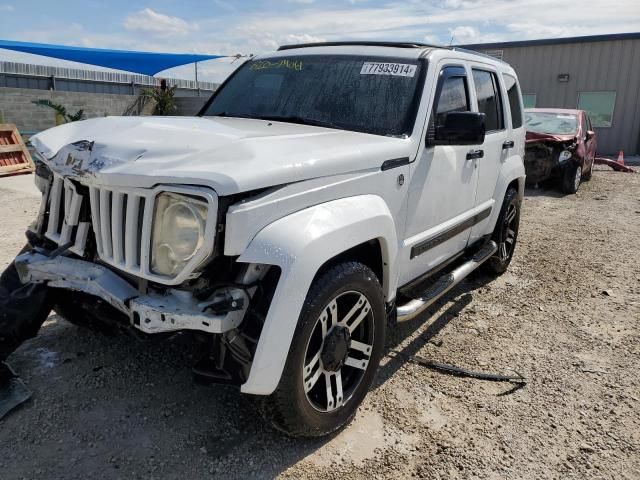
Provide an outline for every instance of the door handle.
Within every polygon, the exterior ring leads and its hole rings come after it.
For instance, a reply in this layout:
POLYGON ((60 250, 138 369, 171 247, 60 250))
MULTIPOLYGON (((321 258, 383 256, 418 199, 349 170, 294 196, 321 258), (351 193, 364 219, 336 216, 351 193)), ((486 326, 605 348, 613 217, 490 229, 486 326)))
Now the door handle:
POLYGON ((502 146, 502 149, 509 149, 514 148, 515 145, 513 140, 508 140, 510 141, 505 141, 502 146))
POLYGON ((466 158, 467 160, 483 158, 484 154, 484 150, 471 150, 466 154, 466 158))

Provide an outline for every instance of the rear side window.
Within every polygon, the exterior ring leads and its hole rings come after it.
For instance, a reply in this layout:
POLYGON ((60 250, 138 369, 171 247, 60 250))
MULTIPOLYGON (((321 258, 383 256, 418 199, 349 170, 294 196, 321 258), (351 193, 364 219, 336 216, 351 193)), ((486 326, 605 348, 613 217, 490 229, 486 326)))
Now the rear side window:
POLYGON ((504 129, 503 108, 498 84, 497 77, 494 73, 482 70, 473 69, 473 76, 477 99, 479 112, 485 114, 486 128, 487 132, 500 130, 504 129))
POLYGON ((435 122, 436 126, 444 125, 447 114, 453 112, 460 112, 469 111, 468 91, 465 77, 459 76, 453 76, 445 79, 442 85, 439 98, 437 100, 436 115, 435 122))
POLYGON ((510 108, 512 128, 519 128, 523 124, 519 90, 516 78, 507 74, 503 74, 504 83, 507 91, 510 108))

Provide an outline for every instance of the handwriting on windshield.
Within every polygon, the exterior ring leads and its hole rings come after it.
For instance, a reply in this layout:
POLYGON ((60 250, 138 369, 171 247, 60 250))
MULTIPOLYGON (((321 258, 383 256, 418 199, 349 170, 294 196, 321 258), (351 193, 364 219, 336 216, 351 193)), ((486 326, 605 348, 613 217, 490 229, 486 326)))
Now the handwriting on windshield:
POLYGON ((303 68, 303 62, 300 60, 283 59, 279 61, 260 60, 255 62, 251 64, 250 69, 255 71, 256 70, 275 69, 280 68, 284 68, 297 71, 301 71, 303 68))

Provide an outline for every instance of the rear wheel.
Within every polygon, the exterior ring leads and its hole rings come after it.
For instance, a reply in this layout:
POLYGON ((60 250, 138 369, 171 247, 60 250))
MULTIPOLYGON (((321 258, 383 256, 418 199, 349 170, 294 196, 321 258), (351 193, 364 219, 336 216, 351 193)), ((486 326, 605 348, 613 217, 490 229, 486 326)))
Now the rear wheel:
POLYGON ((510 188, 506 193, 500 213, 491 239, 497 244, 498 249, 494 255, 481 266, 482 270, 486 273, 492 275, 500 275, 506 271, 512 259, 515 249, 519 229, 520 211, 521 205, 516 188, 510 188))
POLYGON ((571 164, 573 165, 568 165, 564 172, 562 180, 562 189, 564 193, 572 194, 576 193, 578 189, 582 179, 582 166, 578 164, 571 164))
POLYGON ((365 265, 354 262, 347 262, 331 268, 315 280, 306 298, 292 342, 282 378, 277 389, 266 401, 265 413, 274 426, 290 435, 312 437, 326 435, 347 424, 353 417, 372 384, 384 347, 386 322, 383 295, 379 282, 374 273, 365 265))

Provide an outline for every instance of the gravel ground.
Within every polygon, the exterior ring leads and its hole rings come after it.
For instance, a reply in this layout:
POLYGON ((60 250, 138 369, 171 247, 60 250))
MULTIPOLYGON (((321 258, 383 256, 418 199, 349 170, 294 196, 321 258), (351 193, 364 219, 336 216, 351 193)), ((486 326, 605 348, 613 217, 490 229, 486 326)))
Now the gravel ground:
MULTIPOLYGON (((592 478, 640 479, 640 336, 637 323, 640 316, 640 176, 596 170, 592 181, 582 185, 576 196, 563 196, 550 190, 527 191, 516 256, 509 271, 494 282, 476 275, 422 317, 395 329, 376 383, 351 426, 332 438, 312 441, 287 439, 272 431, 255 414, 250 400, 231 387, 203 387, 192 384, 186 346, 181 342, 142 344, 129 337, 109 338, 71 325, 52 314, 38 337, 26 343, 10 359, 34 393, 32 401, 0 422, 0 477, 4 479, 167 478, 390 478, 592 478), (513 368, 529 379, 525 387, 449 376, 405 361, 408 354, 478 370, 507 373, 513 368)), ((7 264, 23 244, 22 231, 36 214, 37 198, 3 190, 0 184, 1 268, 7 264)))

